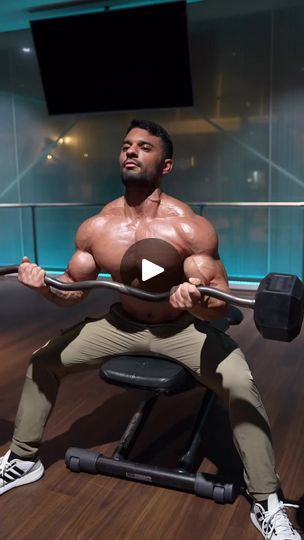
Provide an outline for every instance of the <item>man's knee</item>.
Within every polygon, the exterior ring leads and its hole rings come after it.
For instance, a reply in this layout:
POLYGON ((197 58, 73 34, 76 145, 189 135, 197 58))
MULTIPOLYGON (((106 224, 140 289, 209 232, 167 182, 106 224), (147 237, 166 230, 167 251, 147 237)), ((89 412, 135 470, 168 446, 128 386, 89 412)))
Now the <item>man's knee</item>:
POLYGON ((229 391, 230 398, 239 399, 247 401, 249 397, 253 395, 257 396, 258 394, 256 388, 255 383, 251 374, 249 370, 248 371, 244 371, 235 375, 234 377, 230 377, 225 383, 224 388, 229 391))
POLYGON ((26 375, 29 378, 36 378, 35 374, 43 372, 48 372, 59 373, 65 369, 62 365, 59 352, 54 350, 54 348, 50 346, 50 342, 48 342, 40 348, 34 351, 30 359, 26 375))
POLYGON ((226 360, 219 365, 217 372, 221 375, 223 388, 231 394, 229 395, 241 398, 245 398, 252 393, 257 394, 255 383, 252 374, 243 354, 241 350, 237 350, 227 357, 226 360))

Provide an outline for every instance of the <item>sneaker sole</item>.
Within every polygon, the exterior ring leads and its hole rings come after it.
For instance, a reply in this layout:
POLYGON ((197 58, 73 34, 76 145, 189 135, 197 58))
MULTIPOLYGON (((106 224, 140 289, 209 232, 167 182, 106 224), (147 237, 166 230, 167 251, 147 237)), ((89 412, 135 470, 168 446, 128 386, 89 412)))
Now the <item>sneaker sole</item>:
POLYGON ((250 513, 250 517, 252 522, 257 529, 258 529, 260 533, 264 536, 263 532, 262 531, 261 527, 255 515, 256 514, 250 513))
POLYGON ((38 469, 34 470, 35 471, 30 472, 8 484, 0 489, 0 495, 16 487, 34 482, 38 480, 43 476, 44 472, 44 468, 42 464, 43 463, 41 463, 38 469))

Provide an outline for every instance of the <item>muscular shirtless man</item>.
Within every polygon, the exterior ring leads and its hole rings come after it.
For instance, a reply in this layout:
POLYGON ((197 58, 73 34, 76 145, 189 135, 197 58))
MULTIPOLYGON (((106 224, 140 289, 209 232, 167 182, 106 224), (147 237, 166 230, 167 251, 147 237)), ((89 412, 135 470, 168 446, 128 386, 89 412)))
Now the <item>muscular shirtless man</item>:
MULTIPOLYGON (((226 403, 229 411, 234 440, 244 466, 244 476, 248 491, 252 498, 251 520, 267 540, 299 540, 300 536, 291 525, 284 505, 277 496, 278 485, 268 420, 257 389, 245 359, 237 344, 226 335, 203 323, 204 331, 197 331, 195 319, 208 320, 223 317, 226 307, 222 301, 208 297, 202 298, 195 285, 202 284, 228 291, 227 277, 218 253, 217 235, 212 225, 203 218, 198 216, 185 204, 163 193, 161 186, 163 176, 172 170, 172 143, 166 131, 159 125, 145 121, 133 121, 127 131, 120 153, 121 178, 126 190, 124 196, 110 203, 97 215, 89 219, 80 226, 76 239, 76 251, 60 279, 65 282, 74 282, 96 278, 101 268, 109 273, 115 281, 121 281, 121 261, 128 248, 140 240, 153 238, 165 241, 176 249, 183 262, 183 282, 172 287, 169 302, 159 304, 147 302, 122 295, 119 303, 112 305, 109 313, 99 320, 83 322, 51 340, 31 357, 17 415, 13 440, 9 450, 0 460, 0 494, 20 485, 38 480, 45 472, 38 455, 45 425, 55 402, 60 381, 67 373, 100 366, 104 360, 116 354, 145 351, 173 357, 186 365, 202 383, 216 391, 226 403)), ((19 281, 60 305, 74 304, 84 298, 85 292, 62 292, 44 285, 44 271, 25 257, 19 268, 19 281)))

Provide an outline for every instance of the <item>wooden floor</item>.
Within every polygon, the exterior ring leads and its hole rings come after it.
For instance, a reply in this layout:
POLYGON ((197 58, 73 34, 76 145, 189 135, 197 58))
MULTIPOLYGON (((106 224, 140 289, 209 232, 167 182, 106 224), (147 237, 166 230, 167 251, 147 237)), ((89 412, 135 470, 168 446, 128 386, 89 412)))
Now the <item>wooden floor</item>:
MULTIPOLYGON (((9 540, 187 540, 234 540, 238 539, 257 540, 262 537, 250 523, 249 514, 250 504, 242 495, 232 505, 221 505, 189 494, 100 475, 74 474, 65 467, 64 457, 67 447, 76 446, 99 449, 105 454, 110 455, 139 400, 139 394, 108 385, 100 380, 96 371, 83 375, 72 375, 63 382, 57 404, 47 426, 41 456, 46 468, 46 475, 38 482, 12 490, 1 497, 0 539, 9 540)), ((263 340, 254 328, 251 311, 247 310, 242 325, 229 330, 243 348, 255 377, 271 422, 278 471, 281 477, 285 497, 301 505, 299 511, 291 511, 291 517, 300 531, 304 526, 304 333, 290 344, 263 340)), ((0 279, 0 450, 2 455, 7 449, 12 435, 14 419, 29 356, 33 350, 44 343, 49 336, 87 315, 96 316, 103 314, 116 297, 114 293, 105 290, 92 293, 83 304, 70 308, 56 307, 16 282, 14 276, 0 279)), ((191 428, 193 414, 199 403, 201 392, 196 390, 181 396, 161 399, 133 453, 135 459, 148 458, 150 462, 165 465, 174 464, 191 428)), ((218 403, 206 428, 208 437, 204 452, 207 457, 202 461, 201 470, 240 476, 240 464, 232 446, 226 413, 218 403)))

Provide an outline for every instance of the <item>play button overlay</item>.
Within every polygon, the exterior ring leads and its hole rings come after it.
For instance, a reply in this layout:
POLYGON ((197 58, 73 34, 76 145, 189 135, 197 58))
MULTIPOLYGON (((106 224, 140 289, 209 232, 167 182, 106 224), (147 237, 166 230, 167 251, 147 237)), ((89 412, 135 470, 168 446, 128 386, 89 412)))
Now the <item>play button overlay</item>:
POLYGON ((142 259, 142 276, 141 278, 143 282, 148 280, 163 272, 164 272, 164 268, 157 265, 150 261, 146 259, 142 259))
POLYGON ((126 285, 150 292, 168 292, 174 285, 178 285, 185 280, 183 269, 183 259, 177 250, 171 243, 155 238, 147 238, 134 243, 127 250, 122 259, 120 267, 120 273, 122 282, 126 285))

